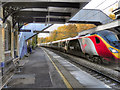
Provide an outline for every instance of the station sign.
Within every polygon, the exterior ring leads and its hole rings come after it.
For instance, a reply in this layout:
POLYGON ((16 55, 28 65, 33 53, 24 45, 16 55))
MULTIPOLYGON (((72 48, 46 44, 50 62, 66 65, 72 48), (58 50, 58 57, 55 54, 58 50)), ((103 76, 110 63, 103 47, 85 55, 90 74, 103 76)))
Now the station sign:
POLYGON ((51 33, 48 31, 33 31, 33 33, 51 33))
POLYGON ((3 21, 1 17, 0 20, 0 27, 3 27, 3 21))
POLYGON ((5 67, 5 63, 3 62, 1 62, 1 66, 2 68, 5 67))

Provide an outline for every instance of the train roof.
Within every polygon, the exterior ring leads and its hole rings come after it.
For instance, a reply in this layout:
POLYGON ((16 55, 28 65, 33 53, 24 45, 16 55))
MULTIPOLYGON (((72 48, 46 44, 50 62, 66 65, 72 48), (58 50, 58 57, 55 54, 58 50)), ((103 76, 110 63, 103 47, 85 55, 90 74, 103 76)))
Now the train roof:
POLYGON ((112 31, 108 30, 100 30, 102 31, 98 31, 90 34, 91 35, 96 34, 100 35, 105 36, 109 33, 110 34, 116 34, 112 31))
POLYGON ((100 35, 105 36, 109 33, 110 34, 116 34, 112 31, 106 30, 102 30, 100 31, 94 32, 90 34, 89 33, 85 35, 81 35, 83 36, 79 35, 75 37, 74 37, 70 38, 72 37, 65 39, 59 40, 51 42, 45 43, 42 44, 46 44, 55 43, 62 42, 72 40, 79 39, 79 38, 88 36, 96 34, 100 35))
POLYGON ((51 43, 56 43, 62 41, 60 40, 56 40, 58 41, 54 41, 51 43))

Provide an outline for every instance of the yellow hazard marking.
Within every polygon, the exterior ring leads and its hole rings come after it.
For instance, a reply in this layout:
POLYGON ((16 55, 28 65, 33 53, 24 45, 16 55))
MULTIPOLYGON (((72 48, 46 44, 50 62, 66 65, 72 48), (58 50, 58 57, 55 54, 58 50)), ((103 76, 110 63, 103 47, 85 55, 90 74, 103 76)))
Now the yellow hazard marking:
POLYGON ((46 54, 56 69, 62 78, 65 84, 69 90, 73 90, 73 89, 69 82, 68 81, 61 72, 53 61, 47 53, 47 52, 43 50, 46 54))

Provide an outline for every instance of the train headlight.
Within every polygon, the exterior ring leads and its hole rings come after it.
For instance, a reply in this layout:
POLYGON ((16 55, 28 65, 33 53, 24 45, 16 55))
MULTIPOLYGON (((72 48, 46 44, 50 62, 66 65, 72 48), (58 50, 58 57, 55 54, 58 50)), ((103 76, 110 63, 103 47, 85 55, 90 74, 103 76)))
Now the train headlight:
POLYGON ((118 53, 118 51, 112 48, 109 48, 109 50, 113 53, 118 53))

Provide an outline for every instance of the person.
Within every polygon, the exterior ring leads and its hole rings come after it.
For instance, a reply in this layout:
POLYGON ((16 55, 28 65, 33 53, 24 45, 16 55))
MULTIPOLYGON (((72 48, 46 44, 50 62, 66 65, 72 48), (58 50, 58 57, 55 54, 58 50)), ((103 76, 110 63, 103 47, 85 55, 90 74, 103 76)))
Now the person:
POLYGON ((32 52, 32 46, 30 44, 30 50, 29 48, 30 51, 30 55, 32 52))
POLYGON ((30 53, 30 45, 28 45, 27 48, 27 52, 30 53))

